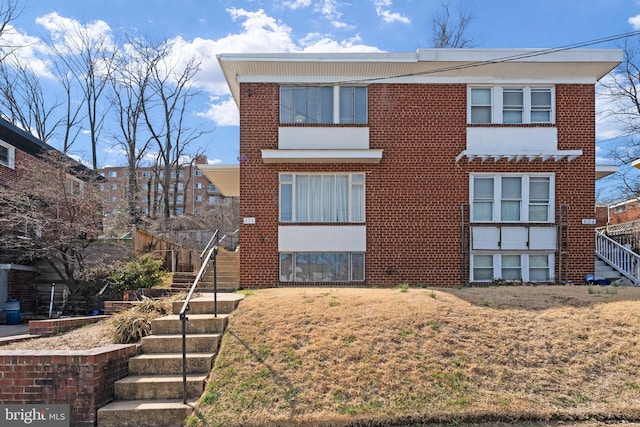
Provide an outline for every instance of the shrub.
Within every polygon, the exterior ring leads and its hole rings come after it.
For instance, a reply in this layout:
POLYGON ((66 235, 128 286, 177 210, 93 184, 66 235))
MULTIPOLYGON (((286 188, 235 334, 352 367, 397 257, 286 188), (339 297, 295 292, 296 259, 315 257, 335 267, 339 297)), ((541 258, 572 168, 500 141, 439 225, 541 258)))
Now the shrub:
POLYGON ((156 286, 162 283, 164 273, 161 269, 162 261, 151 255, 147 254, 135 260, 129 262, 122 268, 111 274, 109 278, 118 290, 122 291, 130 289, 149 288, 156 286))
POLYGON ((171 299, 162 299, 156 300, 145 297, 141 303, 128 310, 116 314, 111 318, 112 335, 115 342, 121 344, 127 344, 140 341, 142 337, 149 335, 151 332, 151 323, 153 319, 162 315, 169 314, 172 312, 171 305, 171 299))

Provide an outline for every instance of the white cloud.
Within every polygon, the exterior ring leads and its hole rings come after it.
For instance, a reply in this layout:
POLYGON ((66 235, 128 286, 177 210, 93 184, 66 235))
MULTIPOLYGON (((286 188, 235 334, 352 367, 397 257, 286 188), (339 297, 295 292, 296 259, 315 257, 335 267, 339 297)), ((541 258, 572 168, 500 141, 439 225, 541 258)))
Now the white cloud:
POLYGON ((218 164, 222 164, 223 163, 221 159, 208 159, 207 162, 207 164, 214 165, 218 164))
POLYGON ((354 36, 353 38, 344 40, 337 40, 329 35, 323 35, 315 33, 311 33, 299 41, 302 48, 303 52, 317 53, 332 52, 380 52, 379 48, 362 44, 360 44, 361 38, 358 36, 354 36))
POLYGON ((74 53, 78 53, 83 43, 90 42, 106 42, 111 44, 111 30, 108 24, 104 21, 100 20, 94 21, 84 25, 77 20, 60 16, 57 12, 52 12, 36 19, 36 23, 40 25, 49 32, 52 41, 56 47, 66 52, 74 53))
POLYGON ((382 18, 385 23, 392 23, 397 22, 405 24, 408 24, 412 21, 406 16, 396 12, 392 12, 390 9, 392 5, 392 0, 375 0, 374 3, 377 15, 382 18))
POLYGON ((209 105, 209 109, 205 112, 197 113, 198 116, 208 118, 220 126, 239 126, 239 114, 233 98, 229 97, 223 98, 213 97, 209 105))
POLYGON ((7 26, 0 37, 0 46, 4 46, 0 50, 6 53, 12 52, 14 56, 12 59, 23 65, 27 65, 36 76, 40 77, 53 78, 49 68, 49 63, 46 58, 50 52, 48 46, 39 39, 28 35, 24 33, 12 26, 7 26))
POLYGON ((628 23, 632 25, 635 31, 640 29, 640 15, 637 15, 629 18, 628 19, 628 23))
POLYGON ((300 8, 307 7, 311 5, 311 0, 293 0, 291 1, 283 1, 282 5, 293 10, 296 10, 300 8))
POLYGON ((380 51, 375 47, 361 44, 358 36, 343 40, 337 40, 330 35, 310 34, 297 41, 292 40, 292 29, 288 26, 268 15, 262 10, 251 12, 242 9, 232 8, 227 10, 234 21, 242 20, 240 32, 214 40, 199 38, 189 41, 177 37, 171 40, 173 56, 182 62, 192 57, 201 59, 201 69, 195 85, 212 95, 208 110, 198 115, 210 119, 220 126, 238 126, 237 106, 229 96, 229 90, 216 58, 216 54, 225 53, 288 52, 362 52, 380 51))

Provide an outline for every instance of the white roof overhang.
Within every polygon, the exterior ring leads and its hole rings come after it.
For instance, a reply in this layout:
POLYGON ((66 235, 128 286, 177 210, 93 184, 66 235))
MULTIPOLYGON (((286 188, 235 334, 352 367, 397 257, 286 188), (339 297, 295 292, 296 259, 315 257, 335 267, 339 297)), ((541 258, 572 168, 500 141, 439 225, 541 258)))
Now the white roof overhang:
POLYGON ((216 55, 237 105, 239 105, 239 82, 311 83, 358 83, 365 84, 377 82, 414 83, 496 83, 504 82, 519 83, 594 83, 614 68, 622 59, 622 51, 618 49, 583 49, 563 50, 541 49, 420 49, 414 53, 278 53, 256 54, 222 54, 216 55))
POLYGON ((232 197, 237 197, 240 195, 239 174, 239 165, 219 165, 197 164, 198 169, 202 171, 204 175, 211 183, 215 185, 218 190, 223 196, 232 197))
POLYGON ((617 172, 618 170, 618 166, 612 165, 596 165, 596 180, 600 179, 613 174, 617 172))

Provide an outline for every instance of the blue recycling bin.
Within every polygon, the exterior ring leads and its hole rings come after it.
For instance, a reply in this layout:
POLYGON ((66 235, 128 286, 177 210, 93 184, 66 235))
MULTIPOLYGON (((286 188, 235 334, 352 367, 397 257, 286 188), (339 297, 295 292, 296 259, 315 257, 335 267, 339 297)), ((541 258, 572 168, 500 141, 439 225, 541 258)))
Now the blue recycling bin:
POLYGON ((20 324, 20 316, 21 318, 20 309, 20 302, 14 299, 6 300, 5 306, 6 316, 6 325, 16 325, 20 324))

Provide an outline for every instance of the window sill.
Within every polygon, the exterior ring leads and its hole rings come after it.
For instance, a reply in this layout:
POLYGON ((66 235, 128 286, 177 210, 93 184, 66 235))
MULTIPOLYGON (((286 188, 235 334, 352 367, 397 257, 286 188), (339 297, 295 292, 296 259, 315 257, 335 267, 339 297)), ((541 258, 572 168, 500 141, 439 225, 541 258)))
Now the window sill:
POLYGON ((302 150, 290 149, 278 150, 266 149, 262 149, 262 159, 264 163, 357 163, 378 164, 382 159, 383 149, 350 149, 342 150, 338 149, 312 150, 300 149, 302 150))

